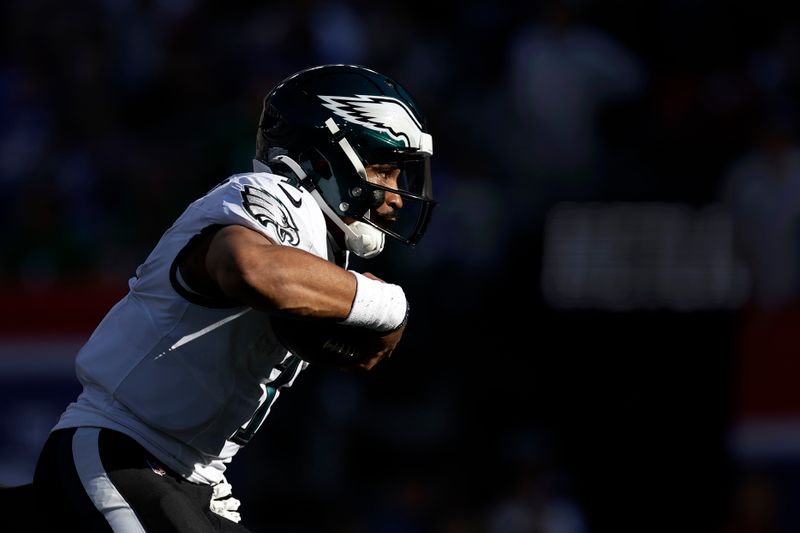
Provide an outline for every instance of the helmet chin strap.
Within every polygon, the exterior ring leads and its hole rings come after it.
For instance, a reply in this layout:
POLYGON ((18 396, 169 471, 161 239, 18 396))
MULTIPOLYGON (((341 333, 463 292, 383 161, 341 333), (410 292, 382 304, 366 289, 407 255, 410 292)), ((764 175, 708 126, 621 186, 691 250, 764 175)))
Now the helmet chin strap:
POLYGON ((368 224, 358 221, 347 224, 330 208, 316 189, 310 192, 325 215, 338 227, 344 232, 346 248, 358 256, 362 258, 368 259, 376 256, 383 251, 385 244, 385 234, 376 228, 368 224))
MULTIPOLYGON (((317 189, 312 189, 310 193, 328 219, 341 229, 344 235, 346 248, 361 258, 368 259, 376 256, 383 251, 385 244, 385 234, 378 229, 368 224, 358 221, 347 224, 331 209, 322 197, 317 189)), ((273 158, 289 167, 297 175, 301 182, 306 181, 307 175, 298 163, 286 155, 280 155, 273 158)), ((369 212, 364 216, 369 217, 369 212)))

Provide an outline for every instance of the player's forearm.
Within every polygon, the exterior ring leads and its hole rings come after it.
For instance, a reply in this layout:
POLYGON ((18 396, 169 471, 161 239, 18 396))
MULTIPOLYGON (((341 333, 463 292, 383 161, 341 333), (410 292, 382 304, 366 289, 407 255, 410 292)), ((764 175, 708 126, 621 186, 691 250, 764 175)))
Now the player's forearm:
POLYGON ((238 278, 227 286, 236 294, 229 294, 257 309, 304 317, 330 318, 343 321, 348 315, 356 292, 356 281, 352 273, 306 252, 282 246, 271 246, 262 254, 249 258, 234 275, 238 278))
POLYGON ((315 317, 342 320, 348 316, 356 292, 356 279, 352 274, 335 265, 304 251, 272 244, 263 236, 243 227, 230 226, 220 230, 211 243, 205 262, 208 275, 224 294, 254 308, 269 312, 304 317, 315 317))

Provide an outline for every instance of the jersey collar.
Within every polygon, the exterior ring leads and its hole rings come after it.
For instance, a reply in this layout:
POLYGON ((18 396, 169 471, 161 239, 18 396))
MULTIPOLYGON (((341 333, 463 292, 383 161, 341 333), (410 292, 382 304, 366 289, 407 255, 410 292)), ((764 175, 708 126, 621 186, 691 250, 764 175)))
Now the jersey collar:
POLYGON ((262 172, 271 173, 271 170, 269 166, 268 166, 264 163, 256 159, 253 159, 253 171, 259 173, 257 172, 262 172))

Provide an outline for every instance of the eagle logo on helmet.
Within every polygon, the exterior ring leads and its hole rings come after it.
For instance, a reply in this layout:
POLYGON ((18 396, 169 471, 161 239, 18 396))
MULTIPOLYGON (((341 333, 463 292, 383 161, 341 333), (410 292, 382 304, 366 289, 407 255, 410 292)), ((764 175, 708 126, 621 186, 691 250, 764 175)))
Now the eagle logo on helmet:
POLYGON ((300 243, 298 227, 288 210, 279 198, 263 189, 246 185, 241 193, 243 200, 243 205, 248 213, 265 228, 272 224, 281 242, 296 246, 300 243))
POLYGON ((317 95, 325 102, 323 106, 331 110, 335 114, 349 122, 365 127, 374 131, 385 133, 408 148, 415 148, 425 151, 430 143, 430 135, 422 131, 422 126, 411 110, 401 101, 393 97, 362 95, 336 96, 317 95))

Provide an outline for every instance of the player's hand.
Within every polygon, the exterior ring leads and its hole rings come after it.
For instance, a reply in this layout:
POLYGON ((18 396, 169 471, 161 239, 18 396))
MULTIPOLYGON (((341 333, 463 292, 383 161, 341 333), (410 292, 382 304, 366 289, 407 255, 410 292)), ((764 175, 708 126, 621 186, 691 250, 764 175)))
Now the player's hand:
MULTIPOLYGON (((275 315, 270 318, 271 328, 277 339, 286 349, 307 362, 326 364, 346 371, 363 372, 370 371, 381 361, 391 356, 404 334, 407 318, 393 331, 380 331, 364 326, 348 325, 328 320, 314 319, 296 319, 275 315)), ((379 282, 384 282, 371 274, 364 274, 379 282)))
MULTIPOLYGON (((406 326, 405 321, 400 327, 395 330, 387 332, 375 332, 374 341, 366 344, 363 348, 363 353, 367 353, 372 354, 365 357, 355 364, 345 369, 354 369, 360 371, 371 371, 380 361, 390 358, 402 336, 406 326)), ((369 272, 364 272, 363 275, 376 281, 385 282, 384 280, 369 272)))
POLYGON ((343 368, 346 370, 354 370, 362 372, 370 371, 381 361, 390 357, 401 339, 407 324, 403 323, 398 329, 387 332, 374 332, 374 337, 363 344, 361 348, 362 353, 369 354, 356 363, 343 368))

